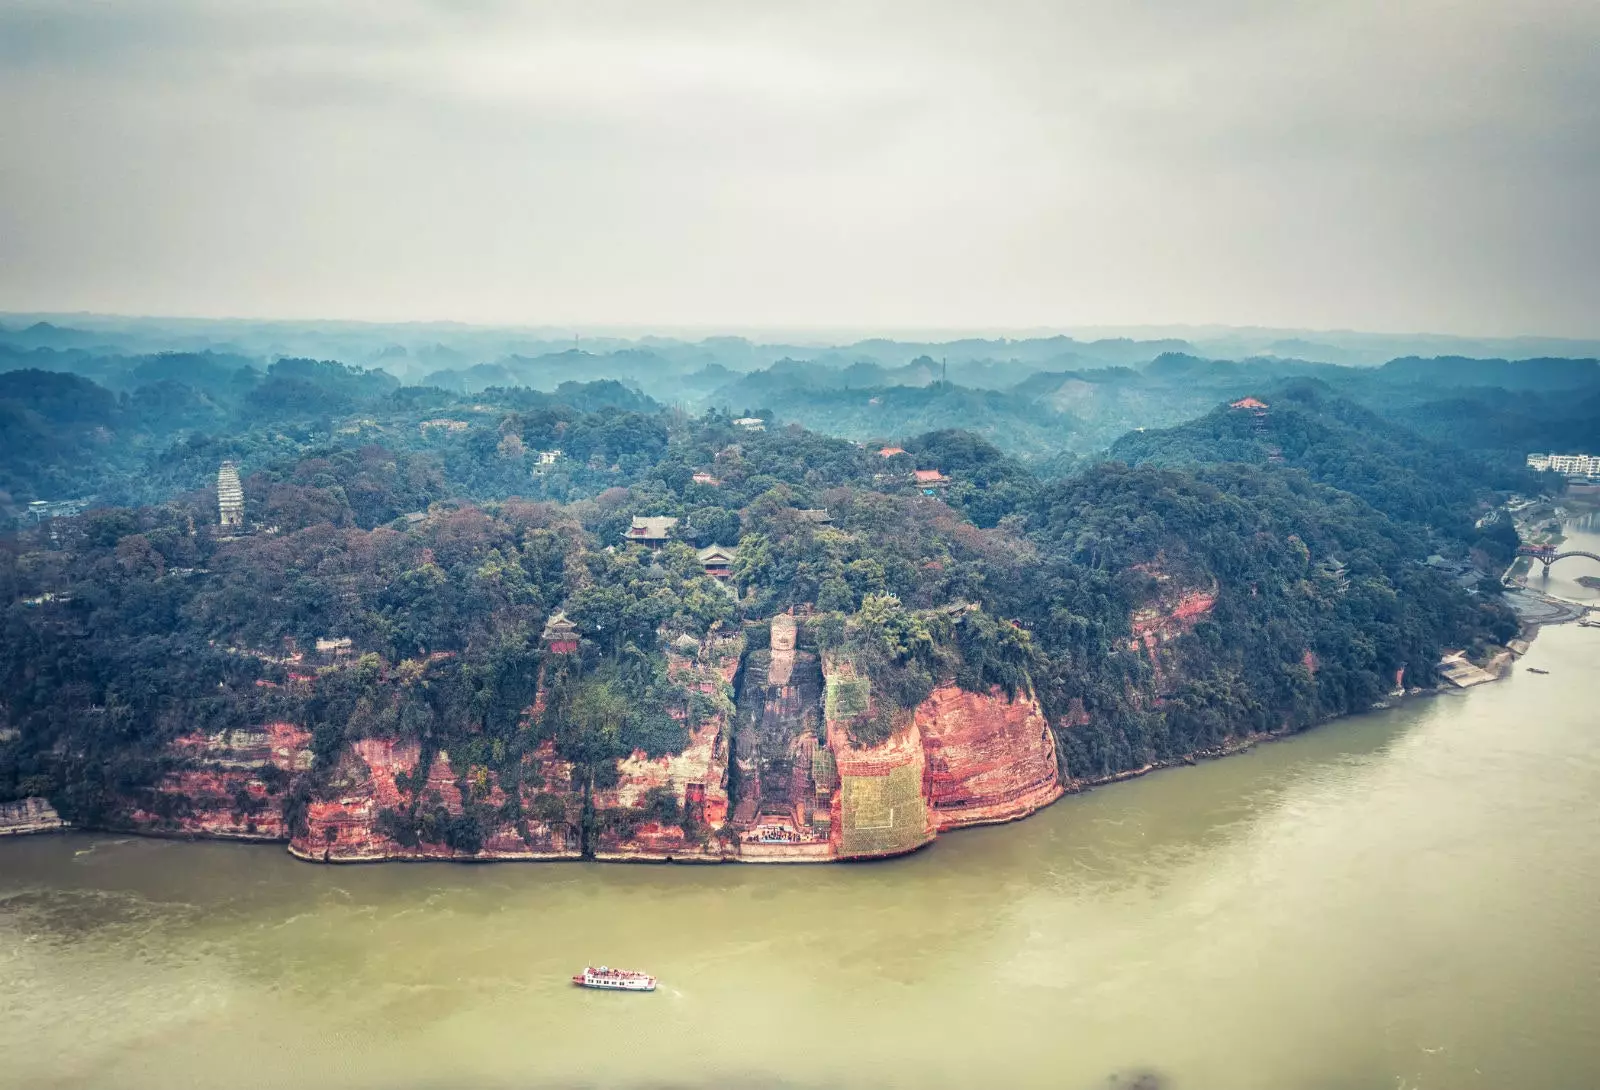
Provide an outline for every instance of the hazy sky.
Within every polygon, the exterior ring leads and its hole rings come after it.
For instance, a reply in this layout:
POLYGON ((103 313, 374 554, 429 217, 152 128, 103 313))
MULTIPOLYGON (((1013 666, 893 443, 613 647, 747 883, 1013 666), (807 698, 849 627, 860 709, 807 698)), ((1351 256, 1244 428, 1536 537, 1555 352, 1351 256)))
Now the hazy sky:
POLYGON ((0 3, 0 309, 668 326, 1040 327, 1107 323, 1208 322, 1474 333, 1600 335, 1600 3, 1595 0, 1254 0, 1098 0, 1050 3, 723 3, 265 2, 0 3))

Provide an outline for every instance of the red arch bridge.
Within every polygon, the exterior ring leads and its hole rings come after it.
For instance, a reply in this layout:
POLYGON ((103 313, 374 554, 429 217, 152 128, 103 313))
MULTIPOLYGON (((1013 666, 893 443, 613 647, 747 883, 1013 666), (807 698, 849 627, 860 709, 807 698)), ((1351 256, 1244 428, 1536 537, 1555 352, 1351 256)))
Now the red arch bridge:
POLYGON ((1529 556, 1543 564, 1546 573, 1554 562, 1571 557, 1583 557, 1600 562, 1600 555, 1591 552, 1580 550, 1558 551, 1556 546, 1550 545, 1532 545, 1519 547, 1518 554, 1529 556))

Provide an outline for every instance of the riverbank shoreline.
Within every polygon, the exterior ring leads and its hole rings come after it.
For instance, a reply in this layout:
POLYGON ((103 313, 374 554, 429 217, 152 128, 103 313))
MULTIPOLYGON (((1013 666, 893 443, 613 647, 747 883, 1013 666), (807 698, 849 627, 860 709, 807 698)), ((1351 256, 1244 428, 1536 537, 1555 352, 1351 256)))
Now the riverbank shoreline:
MULTIPOLYGON (((1336 715, 1299 729, 1257 732, 1230 738, 1209 748, 1098 776, 1061 775, 1059 795, 1033 810, 984 824, 1011 824, 1029 819, 1068 795, 1078 795, 1168 769, 1198 765, 1249 751, 1259 745, 1295 737, 1367 712, 1389 708, 1398 700, 1432 696, 1506 678, 1545 625, 1584 621, 1594 607, 1531 590, 1519 580, 1507 590, 1508 603, 1521 620, 1519 635, 1480 664, 1470 663, 1460 651, 1447 654, 1440 665, 1453 663, 1466 674, 1430 687, 1397 690, 1367 710, 1336 715)), ((45 798, 31 798, 0 806, 0 836, 40 835, 53 832, 81 831, 195 842, 220 841, 283 845, 291 858, 312 863, 504 863, 587 862, 701 865, 739 862, 767 866, 786 863, 875 862, 910 854, 934 842, 930 840, 909 851, 864 859, 742 857, 736 853, 677 853, 661 856, 608 852, 585 858, 574 853, 499 853, 460 857, 425 853, 334 858, 323 854, 298 850, 289 838, 246 834, 206 834, 108 826, 101 828, 76 826, 60 817, 45 798)), ((960 832, 959 826, 944 832, 960 832)))

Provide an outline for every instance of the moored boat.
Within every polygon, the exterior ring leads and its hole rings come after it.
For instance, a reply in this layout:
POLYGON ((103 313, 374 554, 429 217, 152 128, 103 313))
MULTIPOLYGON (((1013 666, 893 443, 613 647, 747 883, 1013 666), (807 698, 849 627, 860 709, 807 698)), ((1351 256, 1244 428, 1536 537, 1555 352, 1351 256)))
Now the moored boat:
POLYGON ((653 991, 656 987, 656 978, 646 973, 612 968, 603 965, 598 967, 586 967, 582 973, 572 977, 572 983, 585 987, 616 990, 645 991, 653 991))

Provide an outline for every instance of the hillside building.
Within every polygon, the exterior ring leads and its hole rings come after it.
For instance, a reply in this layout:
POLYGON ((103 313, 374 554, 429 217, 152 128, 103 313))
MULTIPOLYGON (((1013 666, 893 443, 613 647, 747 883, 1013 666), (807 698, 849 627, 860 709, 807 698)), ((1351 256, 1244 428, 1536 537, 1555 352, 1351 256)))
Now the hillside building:
POLYGON ((652 547, 660 547, 670 539, 672 532, 679 520, 675 517, 649 517, 635 516, 629 528, 623 535, 624 539, 630 542, 642 544, 652 547))
POLYGON ((1585 479, 1600 477, 1600 456, 1585 454, 1528 454, 1526 461, 1528 467, 1535 470, 1559 472, 1568 477, 1585 479))
POLYGON ((244 516, 244 500, 241 481, 235 463, 230 460, 226 460, 221 463, 218 475, 217 485, 220 525, 224 527, 242 527, 244 516))
POLYGON ((565 654, 577 652, 579 644, 579 633, 574 623, 569 620, 563 611, 558 610, 549 618, 542 632, 541 641, 548 652, 559 654, 565 654))
POLYGON ((737 547, 712 545, 698 550, 698 558, 706 574, 721 581, 731 577, 731 567, 737 556, 737 547))

